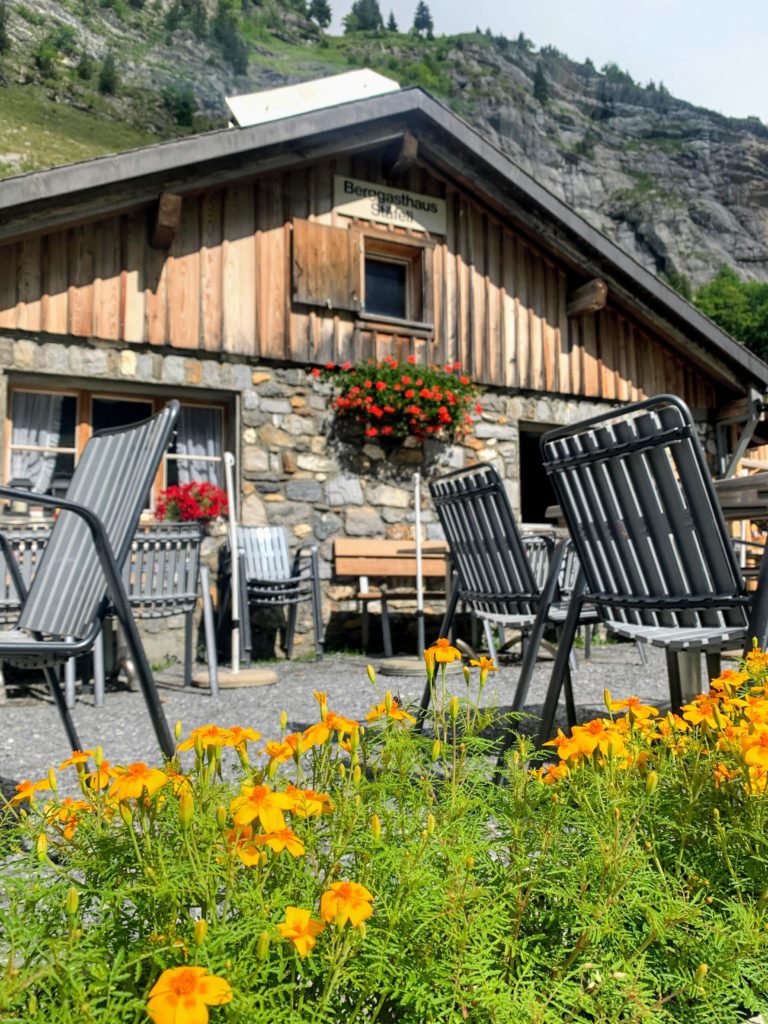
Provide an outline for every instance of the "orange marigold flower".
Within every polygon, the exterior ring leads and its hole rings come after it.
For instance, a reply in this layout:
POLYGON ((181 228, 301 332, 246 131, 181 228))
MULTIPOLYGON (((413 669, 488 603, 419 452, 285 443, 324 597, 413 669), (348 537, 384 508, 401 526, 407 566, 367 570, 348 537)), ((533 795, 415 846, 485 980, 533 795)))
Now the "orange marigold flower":
POLYGON ((244 748, 248 742, 256 742, 261 739, 262 734, 248 727, 232 726, 226 732, 226 739, 222 745, 237 748, 244 748))
POLYGON ((751 677, 755 678, 768 670, 768 652, 765 652, 756 647, 747 653, 745 660, 747 668, 751 677))
POLYGON ((353 733, 359 730, 359 722, 333 712, 328 712, 326 720, 326 724, 334 731, 335 731, 341 736, 353 733))
POLYGON ((292 809, 293 801, 287 794, 273 791, 267 785, 244 785, 241 790, 241 796, 234 799, 230 805, 230 810, 234 812, 234 821, 236 825, 246 825, 258 818, 266 832, 276 832, 285 828, 285 820, 282 811, 292 809))
POLYGON ((322 922, 311 919, 311 911, 299 908, 288 906, 285 911, 285 921, 276 926, 283 938, 292 941, 297 951, 301 957, 305 957, 316 944, 316 937, 325 930, 325 926, 322 922))
POLYGON ((611 720, 601 719, 596 719, 581 726, 574 726, 572 730, 572 736, 578 747, 579 752, 589 758, 598 748, 602 754, 611 753, 616 756, 624 755, 626 748, 621 735, 611 720))
POLYGON ((84 779, 90 788, 100 790, 106 788, 111 779, 118 777, 120 773, 118 769, 111 767, 110 762, 105 760, 95 770, 84 775, 84 779))
POLYGON ((690 703, 682 707, 683 717, 693 725, 698 725, 704 722, 713 729, 718 729, 722 726, 724 721, 720 706, 720 698, 716 695, 705 695, 701 694, 690 703))
POLYGON ((276 854, 286 850, 295 858, 301 856, 305 853, 305 848, 303 843, 291 828, 287 827, 279 831, 262 835, 255 836, 252 841, 254 846, 266 845, 276 854))
MULTIPOLYGON (((280 742, 268 741, 263 752, 269 757, 270 761, 279 764, 288 761, 293 757, 295 747, 289 742, 289 736, 280 742)), ((294 738, 298 740, 300 734, 293 734, 290 738, 294 738)))
POLYGON ((321 746, 328 741, 331 734, 331 728, 327 721, 328 714, 326 710, 326 719, 309 727, 301 734, 302 744, 302 749, 308 749, 314 746, 321 746))
POLYGON ((615 701, 611 699, 609 711, 615 712, 626 710, 632 714, 636 719, 645 719, 659 715, 658 709, 654 707, 642 704, 639 698, 634 695, 623 700, 615 701))
POLYGON ((141 797, 145 793, 150 797, 169 782, 168 776, 162 770, 150 768, 143 762, 129 764, 124 770, 120 768, 113 770, 119 773, 112 783, 109 790, 109 796, 119 801, 141 797))
POLYGON ((151 990, 148 997, 147 1014, 155 1024, 207 1024, 209 1019, 208 1006, 222 1005, 231 1001, 233 993, 226 979, 208 974, 207 968, 201 967, 185 966, 165 970, 151 990))
POLYGON ((461 653, 456 647, 452 646, 449 639, 445 638, 439 638, 436 642, 429 647, 425 652, 425 658, 431 656, 437 664, 451 663, 456 660, 461 660, 461 653))
POLYGON ((750 721, 754 723, 768 723, 768 700, 761 696, 752 696, 748 695, 745 700, 745 705, 744 716, 750 721))
POLYGON ((548 741, 543 745, 556 747, 558 756, 562 759, 569 759, 579 757, 581 753, 580 745, 575 738, 566 736, 559 727, 556 736, 551 740, 548 741))
POLYGON ((493 658, 482 656, 478 660, 472 659, 470 661, 470 665, 481 669, 481 672, 487 672, 491 671, 495 672, 499 671, 494 662, 493 658))
POLYGON ((545 785, 552 785, 567 777, 570 774, 568 766, 565 761, 561 760, 558 764, 548 764, 537 769, 532 773, 538 780, 545 785))
POLYGON ((373 912, 372 904, 374 897, 364 886, 354 882, 343 881, 332 884, 329 889, 322 895, 320 907, 321 916, 325 921, 336 922, 342 927, 348 920, 355 927, 371 916, 373 912))
POLYGON ((768 769, 768 726, 758 725, 754 733, 744 735, 741 741, 745 764, 768 769))
POLYGON ((732 770, 728 768, 726 764, 722 762, 717 762, 713 769, 713 775, 716 788, 720 788, 724 784, 731 781, 740 774, 740 770, 736 769, 732 770))
POLYGON ((748 795, 755 795, 768 792, 768 769, 762 766, 752 765, 748 771, 748 781, 745 788, 748 795))
POLYGON ((89 758, 93 756, 94 751, 90 750, 81 751, 77 750, 72 752, 71 756, 59 765, 59 771, 63 770, 67 767, 72 766, 76 766, 80 771, 80 766, 84 765, 88 762, 89 758))
POLYGON ((333 812, 334 806, 328 794, 318 793, 313 790, 303 790, 289 784, 286 790, 286 794, 292 801, 291 811, 301 817, 312 817, 333 812))
POLYGON ((415 724, 416 719, 411 715, 403 710, 395 699, 392 699, 388 711, 385 700, 376 705, 371 707, 370 711, 366 714, 366 720, 371 722, 376 721, 383 717, 387 717, 397 721, 408 721, 415 724))
POLYGON ((750 676, 748 672, 744 671, 738 671, 731 669, 724 669, 718 677, 713 678, 710 682, 710 692, 716 692, 724 696, 732 696, 739 688, 750 680, 750 676))
POLYGON ((10 800, 11 805, 16 806, 25 801, 34 802, 34 792, 42 790, 50 790, 50 784, 48 778, 33 782, 25 780, 15 786, 16 793, 10 800))
POLYGON ((225 729, 213 724, 210 724, 193 729, 188 738, 178 745, 178 751, 194 749, 196 740, 198 736, 204 749, 210 746, 223 746, 227 744, 231 730, 225 729))
POLYGON ((91 805, 85 801, 67 797, 59 805, 49 804, 45 809, 46 817, 49 822, 59 824, 62 828, 62 834, 65 839, 71 839, 83 814, 90 813, 93 809, 91 805))

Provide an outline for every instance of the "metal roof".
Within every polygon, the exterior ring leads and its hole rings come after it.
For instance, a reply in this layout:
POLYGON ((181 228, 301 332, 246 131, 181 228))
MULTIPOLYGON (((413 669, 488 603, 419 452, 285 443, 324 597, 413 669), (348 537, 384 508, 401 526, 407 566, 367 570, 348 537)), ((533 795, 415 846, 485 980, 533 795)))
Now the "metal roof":
POLYGON ((455 114, 419 88, 410 88, 324 108, 321 118, 315 111, 247 127, 223 129, 0 181, 0 242, 89 216, 99 216, 155 199, 159 191, 187 192, 344 153, 362 150, 412 132, 419 140, 419 152, 428 163, 524 227, 584 274, 603 276, 623 303, 652 323, 716 376, 737 388, 751 384, 768 389, 768 365, 726 333, 560 200, 455 114))

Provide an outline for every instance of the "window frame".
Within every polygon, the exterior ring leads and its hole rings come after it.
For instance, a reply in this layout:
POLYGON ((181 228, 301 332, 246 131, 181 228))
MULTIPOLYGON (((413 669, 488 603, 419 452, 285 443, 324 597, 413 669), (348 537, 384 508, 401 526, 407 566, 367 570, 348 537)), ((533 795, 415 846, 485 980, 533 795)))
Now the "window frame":
MULTIPOLYGON (((12 452, 16 449, 25 450, 31 446, 13 445, 13 395, 18 392, 51 394, 76 397, 75 448, 38 449, 34 450, 74 453, 76 466, 87 442, 94 432, 92 424, 93 399, 146 401, 150 408, 149 416, 155 415, 174 397, 183 405, 213 409, 220 412, 222 419, 222 453, 219 459, 212 456, 195 456, 195 461, 221 461, 223 475, 223 456, 228 444, 228 432, 233 419, 232 400, 190 397, 179 390, 170 389, 159 393, 131 388, 106 389, 101 387, 86 387, 79 384, 59 387, 48 381, 39 383, 23 379, 9 380, 7 389, 3 454, 3 479, 7 482, 10 478, 12 452)), ((151 512, 155 509, 160 492, 167 486, 167 463, 169 459, 179 461, 180 455, 165 452, 151 488, 151 512)))
POLYGON ((399 326, 416 331, 432 331, 434 327, 434 318, 432 310, 433 269, 433 254, 436 242, 430 238, 411 235, 401 235, 366 227, 360 224, 358 228, 363 239, 360 248, 361 310, 358 314, 358 320, 389 326, 399 326), (406 317, 393 317, 366 309, 365 294, 365 261, 369 256, 375 260, 395 262, 406 265, 406 317))

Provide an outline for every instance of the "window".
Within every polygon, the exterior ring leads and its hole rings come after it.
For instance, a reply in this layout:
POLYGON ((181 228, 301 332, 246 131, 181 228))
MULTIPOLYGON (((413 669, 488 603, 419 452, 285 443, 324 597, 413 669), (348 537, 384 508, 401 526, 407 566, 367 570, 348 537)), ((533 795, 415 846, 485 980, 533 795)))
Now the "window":
MULTIPOLYGON (((66 392, 18 387, 12 390, 9 397, 10 425, 5 476, 11 485, 60 496, 65 493, 79 454, 92 432, 123 426, 146 419, 159 410, 167 399, 163 397, 142 397, 79 391, 66 392)), ((155 483, 155 495, 166 486, 203 480, 223 487, 222 457, 224 424, 224 407, 183 401, 172 441, 155 483)))
POLYGON ((293 224, 292 277, 294 302, 331 310, 346 310, 356 313, 361 319, 376 320, 385 324, 391 320, 419 331, 432 326, 432 259, 434 243, 429 237, 398 234, 373 227, 352 226, 345 228, 296 219, 293 224))

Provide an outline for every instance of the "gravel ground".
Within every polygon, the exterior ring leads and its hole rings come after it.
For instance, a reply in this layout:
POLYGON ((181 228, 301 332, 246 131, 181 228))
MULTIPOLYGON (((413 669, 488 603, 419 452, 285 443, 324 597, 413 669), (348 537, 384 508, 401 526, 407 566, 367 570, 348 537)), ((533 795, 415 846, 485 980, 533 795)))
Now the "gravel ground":
MULTIPOLYGON (((369 682, 365 669, 370 660, 378 668, 380 660, 345 654, 332 654, 319 661, 272 662, 264 666, 276 670, 278 682, 257 688, 222 690, 215 700, 204 690, 183 690, 172 673, 158 676, 161 697, 169 723, 181 720, 185 731, 207 723, 250 726, 272 739, 279 731, 280 712, 286 709, 291 730, 304 727, 317 719, 317 705, 312 696, 313 689, 327 691, 330 709, 362 719, 369 708, 388 689, 400 694, 405 704, 419 700, 425 680, 422 672, 411 676, 386 676, 378 671, 375 689, 369 682)), ((5 789, 18 780, 43 777, 49 767, 68 757, 69 749, 63 728, 43 687, 16 691, 0 709, 0 781, 5 789)), ((603 711, 603 691, 608 686, 615 696, 634 694, 661 707, 668 699, 664 655, 650 649, 648 665, 643 669, 634 645, 621 643, 596 646, 589 662, 579 653, 579 670, 574 679, 574 690, 580 719, 603 711)), ((139 694, 119 689, 108 692, 104 706, 96 708, 90 693, 79 697, 73 715, 83 745, 87 748, 101 744, 110 762, 154 761, 159 754, 143 700, 139 694)), ((482 702, 504 708, 510 705, 520 666, 511 663, 490 676, 482 702)), ((532 716, 540 714, 551 668, 551 661, 539 662, 524 711, 532 716)), ((457 670, 449 674, 449 688, 463 695, 465 683, 457 670)))

